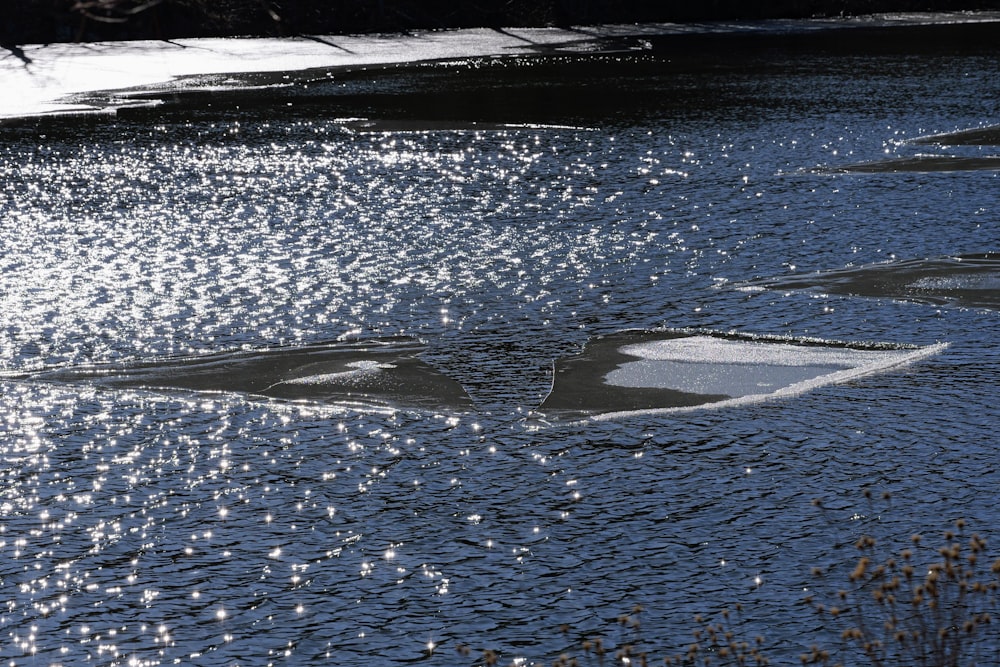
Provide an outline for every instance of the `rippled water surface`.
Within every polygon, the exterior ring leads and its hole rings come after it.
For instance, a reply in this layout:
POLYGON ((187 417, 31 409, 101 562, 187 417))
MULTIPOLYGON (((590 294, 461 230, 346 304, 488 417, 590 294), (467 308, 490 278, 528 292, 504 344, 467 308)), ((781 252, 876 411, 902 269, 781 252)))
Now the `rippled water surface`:
MULTIPOLYGON (((1 127, 0 384, 0 658, 17 665, 474 664, 485 649, 546 663, 594 633, 617 640, 617 616, 643 605, 643 638, 659 652, 686 646, 694 618, 742 602, 744 631, 763 634, 772 660, 791 664, 814 641, 837 648, 839 631, 805 612, 811 566, 850 567, 854 537, 869 529, 891 541, 941 531, 960 516, 993 539, 998 499, 998 271, 976 271, 975 298, 948 296, 950 276, 959 291, 971 288, 958 257, 995 258, 1000 240, 1000 178, 993 144, 909 143, 918 137, 993 126, 1000 117, 997 29, 982 27, 811 36, 675 37, 625 55, 460 62, 315 78, 320 82, 240 93, 186 95, 154 109, 1 127), (771 402, 589 423, 552 423, 536 411, 551 388, 554 359, 574 357, 595 336, 663 326, 806 339, 951 346, 917 363, 771 402), (405 356, 461 400, 391 407, 257 395, 233 385, 146 390, 144 383, 79 381, 81 369, 163 368, 369 340, 404 340, 405 356), (976 169, 850 171, 841 167, 922 155, 973 160, 976 169), (935 262, 933 300, 897 290, 920 259, 935 262), (860 280, 889 287, 863 293, 835 288, 844 271, 878 265, 860 280), (871 505, 860 497, 863 488, 891 492, 891 502, 871 505)), ((297 378, 398 368, 401 360, 363 357, 297 378)))

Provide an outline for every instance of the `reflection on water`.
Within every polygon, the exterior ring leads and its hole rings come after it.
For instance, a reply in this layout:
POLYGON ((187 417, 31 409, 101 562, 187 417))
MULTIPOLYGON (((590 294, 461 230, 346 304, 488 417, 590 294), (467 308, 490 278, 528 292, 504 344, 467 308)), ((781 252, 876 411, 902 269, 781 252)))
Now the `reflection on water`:
POLYGON ((699 407, 733 406, 773 397, 790 396, 833 383, 844 382, 921 359, 944 349, 941 345, 915 349, 815 341, 802 341, 722 334, 660 331, 648 332, 631 331, 590 340, 581 354, 555 362, 553 389, 539 408, 545 415, 578 417, 584 415, 619 418, 641 413, 646 414, 672 413, 699 407))
POLYGON ((110 388, 183 389, 213 392, 240 392, 256 396, 289 400, 302 400, 355 406, 376 405, 433 409, 471 407, 471 400, 459 384, 445 377, 417 357, 426 347, 413 338, 391 338, 219 354, 128 364, 74 367, 31 373, 26 379, 59 382, 84 382, 110 388))
POLYGON ((929 259, 906 260, 785 277, 753 281, 742 284, 742 289, 806 289, 828 293, 891 298, 936 305, 951 305, 974 308, 1000 309, 1000 254, 985 253, 929 259))

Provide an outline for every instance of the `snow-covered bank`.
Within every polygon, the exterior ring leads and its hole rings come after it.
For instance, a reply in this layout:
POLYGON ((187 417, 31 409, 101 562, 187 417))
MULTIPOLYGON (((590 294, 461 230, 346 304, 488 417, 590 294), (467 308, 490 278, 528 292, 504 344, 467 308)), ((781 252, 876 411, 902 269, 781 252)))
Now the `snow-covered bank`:
POLYGON ((644 48, 644 39, 673 35, 736 33, 782 33, 853 28, 868 28, 965 23, 1000 23, 1000 12, 879 15, 859 18, 687 24, 668 23, 570 28, 471 29, 386 35, 189 39, 181 40, 35 45, 14 48, 0 56, 0 88, 5 92, 0 100, 0 119, 64 113, 112 112, 127 101, 122 96, 122 91, 148 88, 169 91, 206 83, 192 77, 259 72, 293 72, 316 68, 360 68, 453 59, 551 54, 603 53, 644 48))

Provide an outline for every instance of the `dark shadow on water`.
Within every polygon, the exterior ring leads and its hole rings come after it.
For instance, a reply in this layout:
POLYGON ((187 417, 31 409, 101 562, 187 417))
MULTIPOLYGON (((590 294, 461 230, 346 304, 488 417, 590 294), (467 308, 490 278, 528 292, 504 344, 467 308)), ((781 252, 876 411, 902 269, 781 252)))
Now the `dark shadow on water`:
POLYGON ((939 306, 954 306, 1000 310, 1000 253, 983 253, 946 257, 909 260, 813 273, 805 275, 756 280, 741 284, 738 288, 746 289, 751 288, 818 291, 826 293, 871 297, 883 297, 939 306))
POLYGON ((69 383, 83 383, 106 388, 127 388, 237 393, 282 400, 303 401, 335 405, 464 410, 472 408, 472 402, 460 384, 442 374, 418 357, 426 347, 417 340, 405 336, 346 343, 342 342, 295 347, 233 352, 127 364, 110 364, 62 368, 20 376, 24 380, 69 383))
POLYGON ((493 28, 496 32, 528 44, 532 45, 532 51, 542 54, 611 54, 632 52, 646 49, 650 47, 649 41, 637 36, 615 37, 601 34, 595 31, 587 31, 581 28, 562 28, 566 32, 580 35, 580 39, 570 39, 558 42, 540 42, 529 39, 523 35, 501 28, 493 28))
POLYGON ((301 34, 300 38, 323 44, 352 55, 354 52, 342 46, 337 44, 329 39, 319 36, 307 34, 301 34))

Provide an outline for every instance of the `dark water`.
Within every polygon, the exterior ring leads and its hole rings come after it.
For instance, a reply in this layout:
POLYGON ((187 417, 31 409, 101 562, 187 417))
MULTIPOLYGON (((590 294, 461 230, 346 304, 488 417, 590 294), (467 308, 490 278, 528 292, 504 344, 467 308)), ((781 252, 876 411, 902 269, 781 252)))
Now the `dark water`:
POLYGON ((0 361, 4 370, 0 431, 0 654, 7 664, 474 664, 484 648, 546 664, 594 633, 619 638, 615 618, 643 604, 642 636, 656 652, 673 652, 688 644, 694 616, 743 603, 742 631, 763 636, 773 661, 791 664, 813 642, 838 648, 840 630, 811 615, 801 601, 813 586, 811 566, 851 567, 854 537, 866 530, 902 544, 916 531, 936 535, 959 516, 994 540, 998 493, 997 268, 977 272, 974 296, 961 257, 995 258, 1000 237, 1000 174, 994 169, 840 171, 843 166, 931 155, 993 161, 995 145, 911 143, 917 137, 996 125, 1000 114, 997 29, 988 27, 815 37, 675 38, 641 53, 543 60, 489 60, 326 77, 311 85, 243 95, 202 94, 112 120, 67 119, 1 129, 0 361), (553 359, 574 357, 593 336, 664 327, 912 346, 949 342, 947 350, 917 363, 769 402, 598 422, 547 425, 533 413, 551 389, 553 359), (304 377, 419 363, 418 374, 459 390, 456 402, 366 408, 348 400, 298 402, 258 396, 245 365, 232 374, 244 385, 171 383, 170 391, 99 380, 137 368, 176 379, 196 355, 210 363, 343 342, 389 339, 401 346, 379 367, 354 357, 304 377), (897 289, 925 259, 936 267, 933 300, 897 289), (841 289, 843 272, 876 265, 860 282, 887 286, 863 292, 841 289), (893 494, 888 503, 863 501, 864 488, 893 494))

